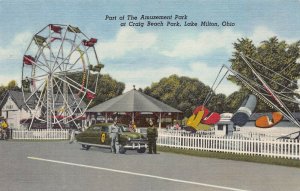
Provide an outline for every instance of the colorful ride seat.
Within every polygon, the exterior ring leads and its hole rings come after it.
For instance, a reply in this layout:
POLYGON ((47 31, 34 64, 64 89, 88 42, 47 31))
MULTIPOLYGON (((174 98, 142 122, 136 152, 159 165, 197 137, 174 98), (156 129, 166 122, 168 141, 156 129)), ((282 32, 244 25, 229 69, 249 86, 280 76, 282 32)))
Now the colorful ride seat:
POLYGON ((95 98, 96 96, 96 95, 90 92, 87 92, 86 96, 88 100, 91 100, 95 98))
POLYGON ((220 120, 220 114, 215 112, 210 112, 205 106, 201 105, 197 107, 193 112, 195 114, 196 114, 200 111, 203 110, 204 112, 203 117, 202 115, 201 123, 204 124, 210 125, 215 124, 220 120))
POLYGON ((57 33, 61 33, 62 27, 51 24, 50 25, 50 30, 52 30, 52 31, 57 33))
POLYGON ((269 128, 274 126, 280 122, 283 118, 283 115, 279 112, 273 112, 272 115, 272 119, 271 119, 266 115, 260 117, 256 120, 255 125, 256 127, 263 128, 269 128))
POLYGON ((91 38, 91 39, 87 41, 88 40, 84 40, 82 41, 84 45, 90 47, 94 46, 95 43, 97 43, 97 39, 93 38, 91 38))
POLYGON ((81 33, 81 30, 77 27, 76 27, 69 25, 67 29, 69 32, 77 33, 81 33))
POLYGON ((25 55, 23 58, 23 63, 27 65, 31 65, 34 64, 35 60, 32 56, 28 55, 25 55))
POLYGON ((211 113, 203 119, 201 121, 202 124, 212 125, 215 124, 220 121, 220 117, 221 118, 219 113, 213 112, 211 113))
POLYGON ((34 38, 35 43, 39 46, 44 46, 45 41, 46 43, 46 38, 39 35, 35 35, 34 38))
POLYGON ((204 111, 202 110, 200 110, 196 113, 198 114, 194 114, 193 112, 193 115, 189 117, 186 124, 191 127, 196 128, 202 119, 204 114, 204 111))
POLYGON ((201 105, 194 109, 192 116, 190 116, 186 124, 186 125, 191 127, 197 130, 201 129, 201 126, 212 125, 217 123, 220 119, 221 118, 219 113, 214 112, 210 112, 205 106, 201 105))

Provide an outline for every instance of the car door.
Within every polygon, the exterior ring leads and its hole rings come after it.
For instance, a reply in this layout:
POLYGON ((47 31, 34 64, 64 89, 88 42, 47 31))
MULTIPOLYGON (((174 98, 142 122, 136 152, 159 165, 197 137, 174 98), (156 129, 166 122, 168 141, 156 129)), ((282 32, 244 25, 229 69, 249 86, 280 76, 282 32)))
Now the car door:
POLYGON ((96 144, 99 144, 99 135, 101 130, 101 126, 95 126, 91 127, 84 132, 85 138, 85 142, 96 144))
POLYGON ((111 138, 109 134, 109 126, 105 125, 101 127, 100 136, 100 144, 106 145, 110 145, 111 141, 111 138))

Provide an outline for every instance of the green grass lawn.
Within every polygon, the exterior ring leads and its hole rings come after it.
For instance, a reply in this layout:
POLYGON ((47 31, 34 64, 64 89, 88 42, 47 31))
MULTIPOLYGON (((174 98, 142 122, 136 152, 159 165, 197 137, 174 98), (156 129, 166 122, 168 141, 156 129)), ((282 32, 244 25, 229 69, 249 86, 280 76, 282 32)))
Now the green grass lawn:
POLYGON ((254 156, 238 154, 227 153, 219 152, 215 152, 201 151, 193 150, 181 149, 165 147, 158 146, 158 150, 162 152, 168 152, 172 153, 181 154, 199 157, 217 158, 219 159, 232 160, 243 161, 261 163, 275 165, 280 165, 285 166, 296 167, 300 168, 300 160, 294 159, 289 159, 275 158, 259 156, 254 156))

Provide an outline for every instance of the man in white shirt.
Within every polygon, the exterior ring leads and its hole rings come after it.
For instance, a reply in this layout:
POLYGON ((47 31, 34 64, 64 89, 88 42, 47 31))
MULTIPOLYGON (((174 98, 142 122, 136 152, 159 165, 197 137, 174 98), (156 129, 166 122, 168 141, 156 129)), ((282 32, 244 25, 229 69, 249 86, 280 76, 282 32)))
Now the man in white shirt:
POLYGON ((113 124, 109 126, 109 132, 111 139, 111 152, 115 153, 119 153, 119 139, 118 141, 119 136, 120 128, 117 124, 117 123, 116 119, 113 124))

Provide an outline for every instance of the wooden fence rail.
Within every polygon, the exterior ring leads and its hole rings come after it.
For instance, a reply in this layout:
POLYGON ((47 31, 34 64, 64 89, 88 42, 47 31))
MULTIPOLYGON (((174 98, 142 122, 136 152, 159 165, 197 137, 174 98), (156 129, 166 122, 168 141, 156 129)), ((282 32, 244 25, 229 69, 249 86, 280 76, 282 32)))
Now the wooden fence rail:
POLYGON ((220 152, 231 153, 235 153, 247 155, 255 155, 272 157, 277 158, 281 158, 296 159, 300 160, 300 144, 298 140, 284 140, 264 139, 260 139, 253 137, 234 136, 228 137, 217 137, 213 135, 206 135, 194 133, 179 132, 175 132, 159 131, 159 137, 158 135, 157 145, 175 148, 196 150, 207 151, 220 152))
POLYGON ((13 130, 11 134, 12 135, 12 139, 27 140, 64 140, 69 139, 69 132, 68 130, 52 129, 43 129, 41 130, 13 130))

